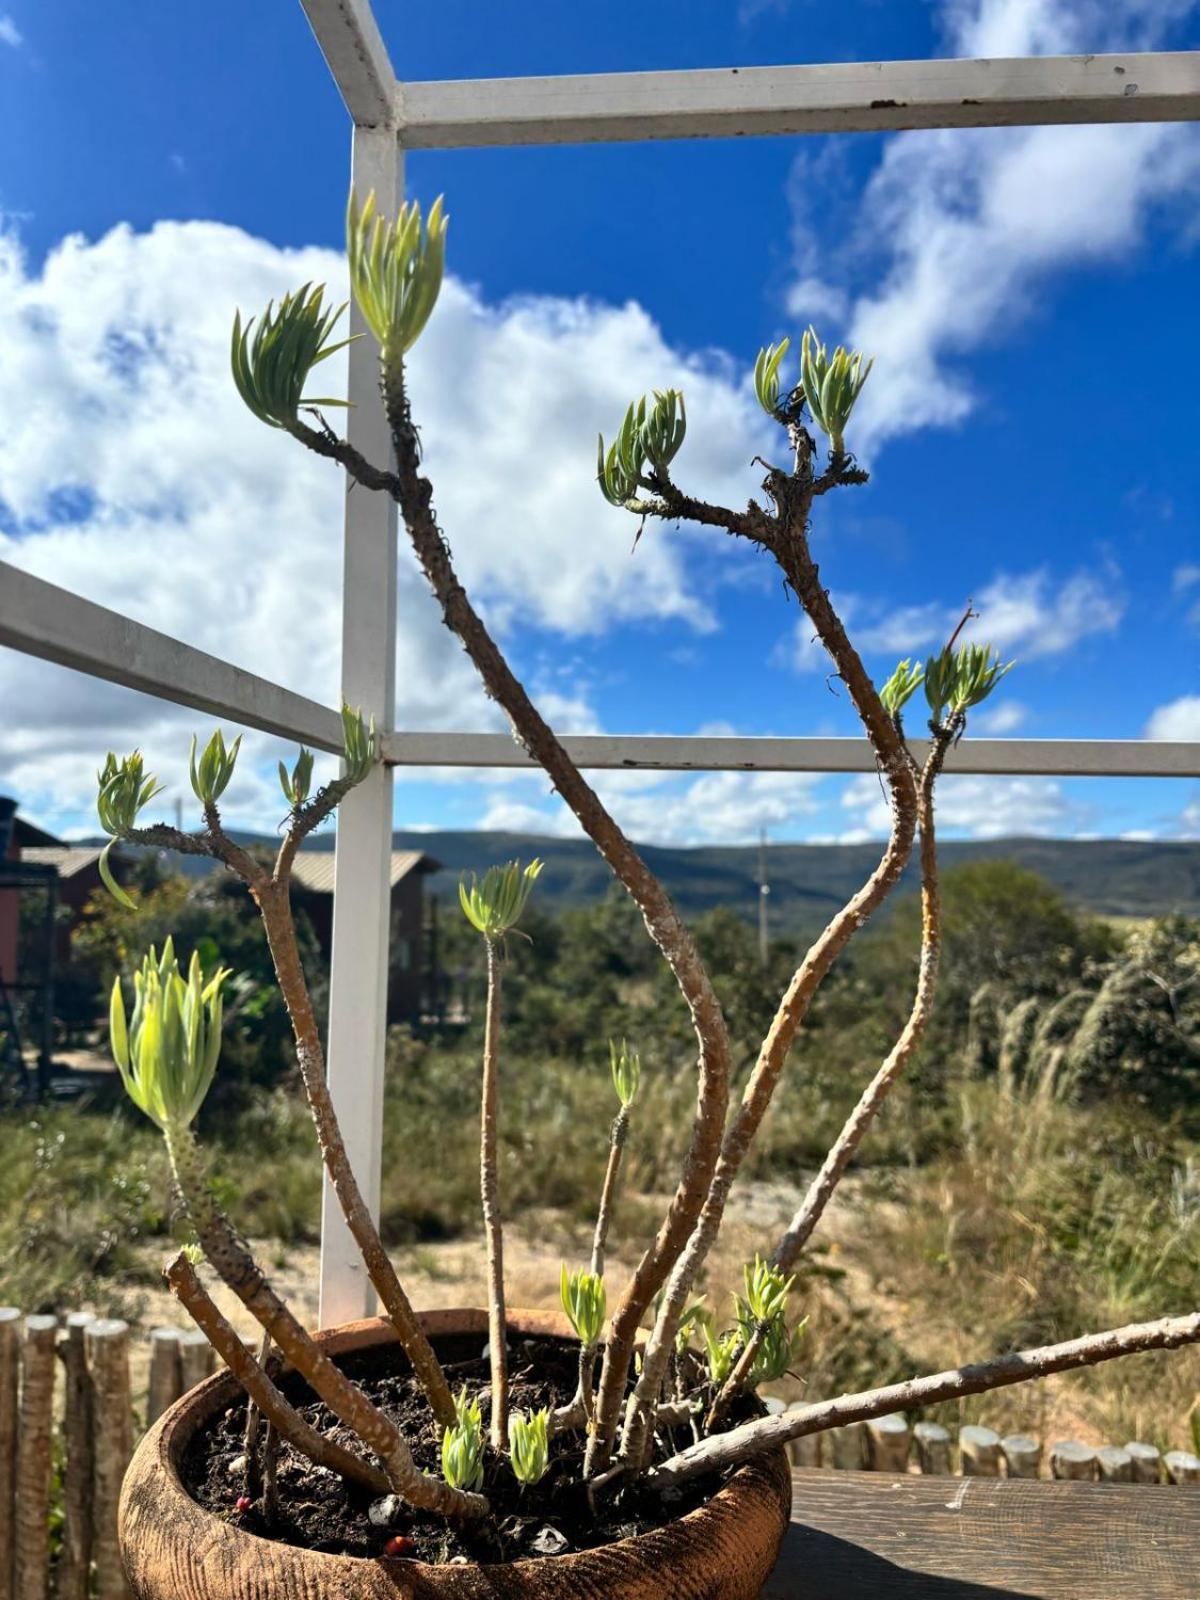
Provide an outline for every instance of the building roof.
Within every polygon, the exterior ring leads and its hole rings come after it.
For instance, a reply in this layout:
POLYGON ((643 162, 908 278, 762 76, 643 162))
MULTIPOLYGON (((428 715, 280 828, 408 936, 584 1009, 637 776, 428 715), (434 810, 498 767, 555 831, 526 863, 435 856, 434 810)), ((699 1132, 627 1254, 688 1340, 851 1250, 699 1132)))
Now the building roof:
MULTIPOLYGON (((335 852, 331 850, 302 850, 296 856, 293 867, 293 881, 298 888, 313 894, 332 894, 334 889, 335 852)), ((393 850, 391 854, 389 879, 391 889, 411 873, 427 874, 439 870, 440 864, 422 852, 393 850)))
MULTIPOLYGON (((22 863, 56 868, 61 879, 68 879, 87 869, 97 862, 102 852, 102 847, 85 846, 54 845, 22 848, 20 859, 22 863)), ((114 865, 120 862, 120 856, 114 851, 114 865)))

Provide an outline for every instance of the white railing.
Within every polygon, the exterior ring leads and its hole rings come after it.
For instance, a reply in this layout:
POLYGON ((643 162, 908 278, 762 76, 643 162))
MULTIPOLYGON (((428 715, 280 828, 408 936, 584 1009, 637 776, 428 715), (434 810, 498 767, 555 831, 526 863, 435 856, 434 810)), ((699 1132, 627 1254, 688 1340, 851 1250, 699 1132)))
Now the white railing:
MULTIPOLYGON (((301 0, 353 123, 352 174, 356 184, 397 205, 403 192, 403 149, 980 126, 1200 120, 1200 52, 969 61, 894 62, 402 84, 394 74, 368 0, 301 0)), ((526 755, 504 734, 395 730, 396 525, 387 497, 347 493, 344 536, 342 698, 376 716, 387 764, 343 803, 338 826, 330 1003, 329 1080, 349 1150, 371 1208, 378 1212, 388 920, 387 856, 391 846, 393 766, 527 766, 526 755)), ((0 562, 0 644, 249 727, 332 752, 341 747, 337 712, 0 562)), ((580 736, 563 741, 580 766, 602 769, 858 772, 874 769, 868 745, 860 739, 580 736)), ((956 772, 1081 776, 1194 777, 1200 775, 1200 744, 1185 741, 979 740, 960 747, 947 766, 956 772)), ((326 1325, 362 1314, 371 1299, 361 1265, 327 1186, 323 1213, 320 1322, 326 1325)), ((388 443, 369 340, 349 348, 350 437, 370 459, 386 460, 388 443)))

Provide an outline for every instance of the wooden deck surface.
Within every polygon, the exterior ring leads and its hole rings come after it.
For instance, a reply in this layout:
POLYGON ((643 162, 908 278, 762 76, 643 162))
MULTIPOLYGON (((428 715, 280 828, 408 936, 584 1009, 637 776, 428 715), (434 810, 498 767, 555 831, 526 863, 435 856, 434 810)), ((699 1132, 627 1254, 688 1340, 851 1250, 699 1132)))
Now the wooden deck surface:
POLYGON ((799 1471, 794 1474, 792 1528, 762 1600, 918 1600, 1144 1600, 1200 1600, 1200 1488, 799 1471))

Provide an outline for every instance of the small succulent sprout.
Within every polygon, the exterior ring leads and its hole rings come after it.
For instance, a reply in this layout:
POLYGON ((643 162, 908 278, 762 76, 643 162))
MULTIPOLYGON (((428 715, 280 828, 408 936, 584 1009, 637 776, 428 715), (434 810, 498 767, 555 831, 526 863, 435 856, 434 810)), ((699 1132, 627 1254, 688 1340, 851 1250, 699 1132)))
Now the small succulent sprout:
POLYGON ((120 904, 132 909, 135 903, 117 882, 111 871, 108 857, 115 842, 129 836, 136 826, 139 813, 160 791, 162 787, 152 775, 145 773, 143 756, 135 749, 130 756, 119 759, 110 751, 97 777, 98 787, 97 810, 102 829, 110 836, 98 861, 98 871, 108 890, 120 904))
POLYGON ((844 434, 851 412, 873 366, 873 361, 865 361, 861 352, 849 352, 840 344, 830 355, 811 326, 801 338, 801 377, 805 395, 814 422, 828 435, 834 455, 844 454, 844 434))
POLYGON ((777 1269, 756 1255, 754 1262, 744 1266, 744 1296, 741 1301, 750 1320, 758 1324, 766 1324, 782 1316, 786 1307, 787 1297, 795 1281, 795 1275, 787 1278, 777 1269))
POLYGON ((939 725, 965 716, 966 712, 986 699, 1016 663, 1002 664, 998 652, 989 646, 968 643, 930 657, 925 666, 925 690, 933 724, 939 725))
POLYGON ((341 713, 344 733, 344 753, 345 776, 354 784, 361 782, 371 770, 377 758, 378 746, 374 717, 365 723, 360 709, 352 709, 347 705, 343 705, 341 713))
POLYGON ((472 1427, 482 1429, 482 1407, 478 1397, 471 1397, 464 1383, 454 1398, 454 1406, 459 1425, 472 1427))
POLYGON ((509 1441, 512 1469, 519 1482, 525 1486, 536 1484, 546 1473, 549 1463, 549 1409, 542 1409, 528 1414, 516 1413, 511 1417, 509 1441))
POLYGON ((307 284, 293 294, 285 295, 277 308, 270 302, 261 317, 250 319, 243 328, 240 311, 235 314, 231 340, 231 365, 235 384, 246 406, 265 424, 289 431, 296 427, 300 406, 345 406, 347 401, 329 396, 308 397, 303 392, 313 367, 350 344, 350 338, 331 343, 329 339, 346 306, 331 308, 324 306, 324 286, 307 284))
POLYGON ((443 278, 447 219, 440 196, 431 207, 423 228, 421 207, 416 201, 402 204, 395 221, 389 224, 378 212, 373 190, 360 208, 353 188, 348 199, 346 231, 351 287, 356 303, 381 349, 381 359, 387 368, 396 365, 420 336, 436 304, 443 278))
POLYGON ((523 868, 517 860, 487 869, 480 881, 473 872, 468 886, 466 874, 459 880, 459 895, 461 908, 471 925, 489 941, 499 940, 515 928, 523 913, 534 885, 542 869, 543 862, 536 858, 523 868))
POLYGON ((204 1257, 202 1247, 195 1241, 183 1244, 181 1253, 192 1266, 199 1266, 203 1263, 204 1257))
POLYGON ((314 759, 312 752, 302 746, 290 775, 284 762, 280 760, 278 768, 280 784, 284 796, 293 811, 298 810, 305 804, 311 787, 314 759))
POLYGON ((710 1380, 715 1388, 720 1388, 730 1376, 742 1341, 738 1330, 731 1330, 723 1334, 717 1334, 711 1313, 697 1315, 696 1321, 701 1330, 704 1341, 710 1380))
POLYGON ((114 983, 110 1003, 110 1042, 124 1088, 135 1105, 163 1131, 186 1129, 194 1119, 212 1083, 220 1053, 223 1000, 222 987, 229 974, 223 967, 206 980, 197 954, 193 953, 186 979, 181 974, 171 938, 167 939, 160 957, 153 946, 134 977, 135 1005, 128 1022, 120 976, 114 983))
POLYGON ((465 1491, 476 1491, 482 1485, 483 1476, 484 1438, 481 1409, 478 1401, 469 1399, 464 1385, 455 1401, 456 1422, 444 1430, 441 1454, 443 1477, 452 1488, 465 1491))
POLYGON ((906 658, 899 663, 893 673, 880 689, 880 698, 888 714, 894 719, 899 717, 907 704, 924 680, 924 668, 906 658))
POLYGON ((780 390, 779 369, 782 361, 790 347, 790 338, 785 337, 778 345, 770 344, 759 351, 754 370, 754 380, 755 392, 760 405, 770 416, 779 419, 778 405, 780 390))
POLYGON ((692 1329, 702 1326, 706 1314, 706 1310, 703 1297, 700 1297, 685 1309, 680 1318, 676 1335, 676 1350, 681 1355, 689 1349, 692 1329))
POLYGON ((781 1315, 765 1325, 760 1346, 750 1373, 751 1386, 778 1381, 796 1366, 800 1359, 808 1319, 804 1318, 791 1331, 781 1315))
POLYGON ((626 1040, 622 1039, 619 1044, 613 1040, 609 1040, 611 1069, 614 1087, 622 1107, 628 1111, 636 1098, 640 1086, 641 1066, 638 1050, 630 1048, 626 1040))
POLYGON ((189 776, 193 791, 206 809, 215 804, 227 787, 235 767, 242 736, 238 736, 230 747, 226 747, 222 730, 216 729, 197 762, 197 737, 193 735, 190 749, 189 776))
POLYGON ((564 1262, 561 1267, 560 1294, 563 1308, 584 1349, 590 1350, 597 1345, 602 1334, 606 1316, 606 1291, 603 1277, 582 1269, 569 1273, 564 1262))
POLYGON ((661 477, 665 476, 686 435, 686 413, 682 390, 655 391, 650 404, 645 396, 630 405, 614 442, 606 451, 603 435, 599 435, 597 477, 602 493, 611 504, 637 509, 637 489, 653 486, 648 476, 651 472, 661 477))

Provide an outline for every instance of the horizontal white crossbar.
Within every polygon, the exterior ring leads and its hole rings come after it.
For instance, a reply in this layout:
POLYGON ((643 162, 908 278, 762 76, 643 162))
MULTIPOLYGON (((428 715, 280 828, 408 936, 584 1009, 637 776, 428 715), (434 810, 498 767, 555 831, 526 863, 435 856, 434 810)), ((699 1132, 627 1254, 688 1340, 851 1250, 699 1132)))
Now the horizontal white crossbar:
MULTIPOLYGON (((561 740, 578 767, 591 770, 654 769, 674 771, 719 771, 845 773, 874 772, 876 763, 868 742, 860 738, 751 738, 743 737, 579 735, 561 740)), ((962 773, 1057 776, 1200 777, 1200 744, 1152 740, 966 739, 948 755, 947 770, 962 773)), ((396 732, 384 738, 384 756, 398 765, 516 768, 536 766, 509 735, 453 732, 396 732)), ((923 758, 926 740, 909 741, 918 759, 923 758)))
MULTIPOLYGON (((341 751, 341 722, 335 711, 0 561, 0 644, 119 685, 325 751, 341 751)), ((689 736, 583 735, 563 738, 576 764, 590 770, 732 771, 843 773, 874 771, 874 758, 864 738, 756 738, 689 736)), ((967 739, 949 756, 948 770, 969 773, 1061 776, 1200 777, 1200 744, 1149 740, 967 739)), ((397 732, 383 735, 383 753, 388 763, 409 767, 521 768, 535 765, 511 737, 503 733, 397 732)), ((912 740, 914 752, 921 754, 925 742, 912 740)))
POLYGON ((119 685, 323 750, 341 752, 342 728, 338 713, 4 562, 0 562, 0 644, 119 685))
POLYGON ((405 148, 421 149, 892 130, 947 127, 1196 120, 1200 117, 1200 51, 986 60, 929 60, 405 83, 398 84, 397 134, 405 148))

